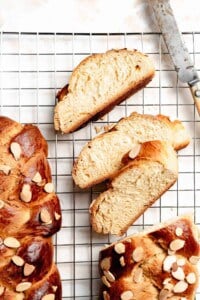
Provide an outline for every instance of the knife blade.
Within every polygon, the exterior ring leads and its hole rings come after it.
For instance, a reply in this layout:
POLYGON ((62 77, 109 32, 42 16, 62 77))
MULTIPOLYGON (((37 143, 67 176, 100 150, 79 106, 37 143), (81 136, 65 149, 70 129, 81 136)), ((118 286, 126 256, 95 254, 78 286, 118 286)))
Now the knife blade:
POLYGON ((196 70, 192 61, 188 50, 183 40, 173 13, 169 0, 149 0, 149 4, 152 9, 155 20, 163 36, 166 45, 174 65, 176 72, 177 70, 179 80, 189 85, 195 104, 200 116, 200 79, 197 70, 196 70))

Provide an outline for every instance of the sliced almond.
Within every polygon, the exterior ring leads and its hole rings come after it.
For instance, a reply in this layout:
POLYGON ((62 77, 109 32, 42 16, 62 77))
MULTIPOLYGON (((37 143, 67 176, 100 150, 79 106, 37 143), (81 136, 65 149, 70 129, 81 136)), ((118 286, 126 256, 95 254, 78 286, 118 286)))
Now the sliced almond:
POLYGON ((144 251, 142 247, 139 247, 135 248, 132 254, 132 257, 135 262, 137 262, 141 261, 144 257, 144 251))
POLYGON ((176 239, 172 241, 169 246, 171 247, 169 248, 173 251, 177 251, 183 248, 185 244, 185 241, 181 239, 176 239))
POLYGON ((103 291, 103 299, 106 300, 110 300, 110 296, 107 291, 103 291))
POLYGON ((15 255, 11 258, 12 261, 15 265, 20 267, 24 265, 24 259, 19 256, 15 255))
POLYGON ((140 152, 141 146, 140 144, 135 144, 135 145, 131 150, 129 153, 129 158, 132 159, 133 159, 138 156, 139 152, 140 152))
POLYGON ((13 248, 18 248, 20 247, 20 243, 16 238, 12 237, 8 237, 4 239, 4 244, 6 247, 13 248))
POLYGON ((55 211, 54 216, 56 221, 60 220, 61 216, 61 215, 56 212, 55 211))
POLYGON ((174 278, 180 281, 183 280, 184 280, 185 276, 183 269, 180 267, 178 267, 176 271, 172 271, 172 273, 171 273, 174 278))
POLYGON ((184 281, 180 281, 176 283, 173 289, 173 292, 176 293, 181 293, 187 290, 188 286, 188 285, 189 284, 184 281))
POLYGON ((189 273, 186 277, 186 281, 190 284, 194 284, 196 281, 196 276, 194 272, 189 273))
POLYGON ((5 288, 6 287, 0 286, 0 296, 2 296, 4 292, 5 288))
POLYGON ((12 153, 15 159, 15 160, 19 160, 22 152, 21 147, 17 142, 12 142, 10 146, 11 153, 12 153))
POLYGON ((132 300, 134 295, 132 291, 125 291, 121 294, 120 299, 123 300, 132 300))
POLYGON ((137 268, 134 273, 133 276, 133 280, 137 283, 141 283, 143 280, 143 270, 141 268, 137 268))
POLYGON ((169 291, 173 291, 172 290, 174 286, 172 283, 169 283, 165 285, 164 288, 165 289, 169 291))
POLYGON ((24 265, 24 271, 23 269, 24 276, 30 276, 34 271, 35 270, 35 266, 27 263, 24 265))
POLYGON ((176 252, 169 249, 168 250, 168 255, 174 255, 175 253, 176 252))
POLYGON ((19 293, 15 296, 15 300, 24 300, 25 298, 25 294, 23 293, 19 293))
POLYGON ((30 282, 23 282, 19 283, 16 287, 16 291, 19 292, 23 292, 27 290, 31 287, 32 283, 30 282))
POLYGON ((59 286, 52 286, 52 288, 55 294, 56 290, 57 292, 58 287, 59 286))
POLYGON ((164 259, 163 264, 163 270, 166 272, 170 272, 171 269, 174 262, 175 264, 176 260, 176 256, 175 255, 171 255, 169 256, 168 256, 164 259))
POLYGON ((183 232, 183 229, 181 227, 177 227, 175 231, 177 237, 178 235, 178 237, 182 236, 183 232))
POLYGON ((116 245, 115 243, 114 249, 117 254, 121 254, 125 253, 125 245, 122 243, 117 243, 116 245))
POLYGON ((198 256, 191 256, 189 259, 190 263, 194 265, 196 265, 200 259, 200 257, 198 256))
POLYGON ((53 183, 48 183, 46 184, 45 184, 44 188, 45 192, 49 193, 53 193, 54 191, 54 187, 53 183))
POLYGON ((46 208, 43 208, 40 213, 40 218, 43 223, 47 224, 52 221, 51 216, 49 212, 46 208))
POLYGON ((103 272, 109 282, 114 282, 115 280, 115 276, 109 271, 105 271, 103 272))
POLYGON ((108 271, 110 269, 111 265, 111 257, 105 257, 105 258, 101 260, 100 265, 101 269, 104 270, 108 271))
POLYGON ((101 279, 104 285, 108 287, 109 289, 111 286, 111 285, 109 281, 107 279, 105 275, 101 277, 101 279))
POLYGON ((169 278, 165 278, 163 282, 163 285, 165 285, 169 283, 170 283, 171 279, 172 278, 167 277, 169 278))
POLYGON ((37 183, 37 186, 42 187, 44 187, 46 183, 46 179, 42 179, 41 181, 37 183))
POLYGON ((55 294, 51 294, 53 293, 49 294, 48 294, 42 297, 42 300, 55 300, 55 294))
POLYGON ((11 169, 11 167, 7 165, 0 165, 0 171, 1 171, 6 175, 8 175, 10 173, 11 169))
POLYGON ((177 265, 180 266, 184 266, 186 262, 184 258, 181 258, 177 260, 177 265))
POLYGON ((157 299, 161 300, 165 300, 170 299, 168 298, 172 296, 172 295, 170 291, 165 289, 163 289, 160 291, 159 298, 157 299))
POLYGON ((25 202, 27 203, 31 201, 32 197, 32 193, 31 188, 29 184, 23 184, 22 189, 20 195, 20 199, 25 202))
POLYGON ((42 180, 41 174, 38 172, 36 172, 36 173, 32 179, 32 181, 36 183, 40 183, 42 180))
POLYGON ((124 267, 126 265, 125 261, 124 256, 121 256, 119 260, 121 266, 124 267))
POLYGON ((0 200, 0 209, 2 209, 3 208, 5 204, 3 200, 0 200))

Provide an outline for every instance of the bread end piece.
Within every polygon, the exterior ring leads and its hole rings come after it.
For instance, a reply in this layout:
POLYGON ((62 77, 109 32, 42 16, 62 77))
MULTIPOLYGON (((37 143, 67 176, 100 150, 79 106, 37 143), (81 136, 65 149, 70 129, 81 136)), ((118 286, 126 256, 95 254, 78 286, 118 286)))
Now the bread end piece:
POLYGON ((152 141, 142 144, 140 154, 117 174, 112 181, 109 189, 98 196, 91 204, 90 209, 91 223, 94 231, 105 234, 112 233, 110 234, 120 235, 124 234, 131 224, 166 191, 176 182, 178 176, 177 155, 170 143, 159 141, 152 141))
POLYGON ((63 133, 69 133, 74 131, 81 127, 93 118, 101 116, 111 110, 114 106, 133 94, 138 90, 142 88, 150 81, 151 81, 155 73, 155 70, 152 62, 148 56, 135 50, 120 49, 118 50, 110 50, 105 53, 92 55, 83 60, 75 69, 71 75, 68 87, 59 93, 59 101, 55 108, 54 118, 55 128, 63 133))
POLYGON ((100 294, 100 299, 106 299, 102 296, 106 295, 108 299, 120 299, 127 291, 135 296, 137 300, 150 299, 194 299, 196 290, 198 286, 199 280, 198 267, 197 263, 200 258, 200 250, 197 233, 198 229, 190 215, 184 215, 154 226, 142 232, 129 236, 106 247, 100 251, 99 260, 99 270, 102 281, 102 286, 100 294), (177 264, 186 284, 184 284, 185 289, 181 290, 173 289, 181 279, 175 278, 172 267, 166 263, 167 259, 171 263, 175 262, 174 267, 177 264), (169 256, 170 244, 176 240, 181 241, 182 246, 169 256), (110 278, 114 273, 114 280, 110 281, 108 285, 103 276, 110 278), (192 281, 188 280, 190 276, 194 279, 192 281), (164 294, 167 297, 163 298, 164 294))

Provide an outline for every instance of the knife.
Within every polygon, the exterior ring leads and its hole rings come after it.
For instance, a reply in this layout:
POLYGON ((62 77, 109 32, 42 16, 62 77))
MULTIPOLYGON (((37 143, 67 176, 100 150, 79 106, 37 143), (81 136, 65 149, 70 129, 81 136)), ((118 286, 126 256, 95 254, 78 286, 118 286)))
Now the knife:
POLYGON ((200 79, 189 54, 188 50, 183 41, 174 16, 172 8, 171 8, 169 0, 149 0, 149 4, 153 11, 154 16, 158 26, 163 36, 164 40, 169 52, 176 70, 178 74, 178 77, 181 82, 188 83, 191 92, 199 115, 200 115, 200 79))

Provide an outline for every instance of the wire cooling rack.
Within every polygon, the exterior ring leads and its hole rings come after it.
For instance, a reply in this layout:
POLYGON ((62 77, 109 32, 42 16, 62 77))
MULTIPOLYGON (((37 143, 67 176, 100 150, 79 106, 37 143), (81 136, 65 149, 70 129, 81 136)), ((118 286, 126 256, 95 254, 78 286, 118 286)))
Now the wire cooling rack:
MULTIPOLYGON (((173 119, 177 118, 181 119, 188 130, 192 139, 190 145, 185 149, 179 152, 179 181, 163 197, 144 213, 128 231, 128 234, 180 214, 190 212, 194 213, 195 223, 200 225, 200 123, 188 87, 179 82, 168 53, 162 42, 162 36, 158 33, 120 33, 116 34, 74 33, 36 33, 0 32, 0 113, 23 123, 32 123, 38 125, 49 144, 49 160, 57 192, 61 202, 63 217, 62 230, 54 237, 55 247, 55 260, 60 271, 63 285, 63 299, 98 299, 99 278, 98 273, 98 258, 99 250, 107 243, 112 242, 115 238, 108 236, 102 236, 92 233, 89 223, 88 207, 91 201, 99 192, 98 187, 83 192, 74 186, 71 176, 72 164, 84 144, 97 134, 95 130, 100 130, 109 124, 117 122, 121 117, 128 115, 134 111, 153 114, 161 113, 169 116, 173 119), (88 126, 70 135, 55 134, 53 124, 53 114, 56 92, 67 83, 72 70, 83 58, 92 53, 102 52, 112 48, 124 48, 124 47, 137 49, 146 53, 153 59, 156 69, 156 76, 148 86, 118 106, 103 119, 88 124, 88 126)), ((188 32, 183 35, 197 69, 200 69, 200 32, 188 32)), ((200 290, 195 298, 200 300, 200 290)))

